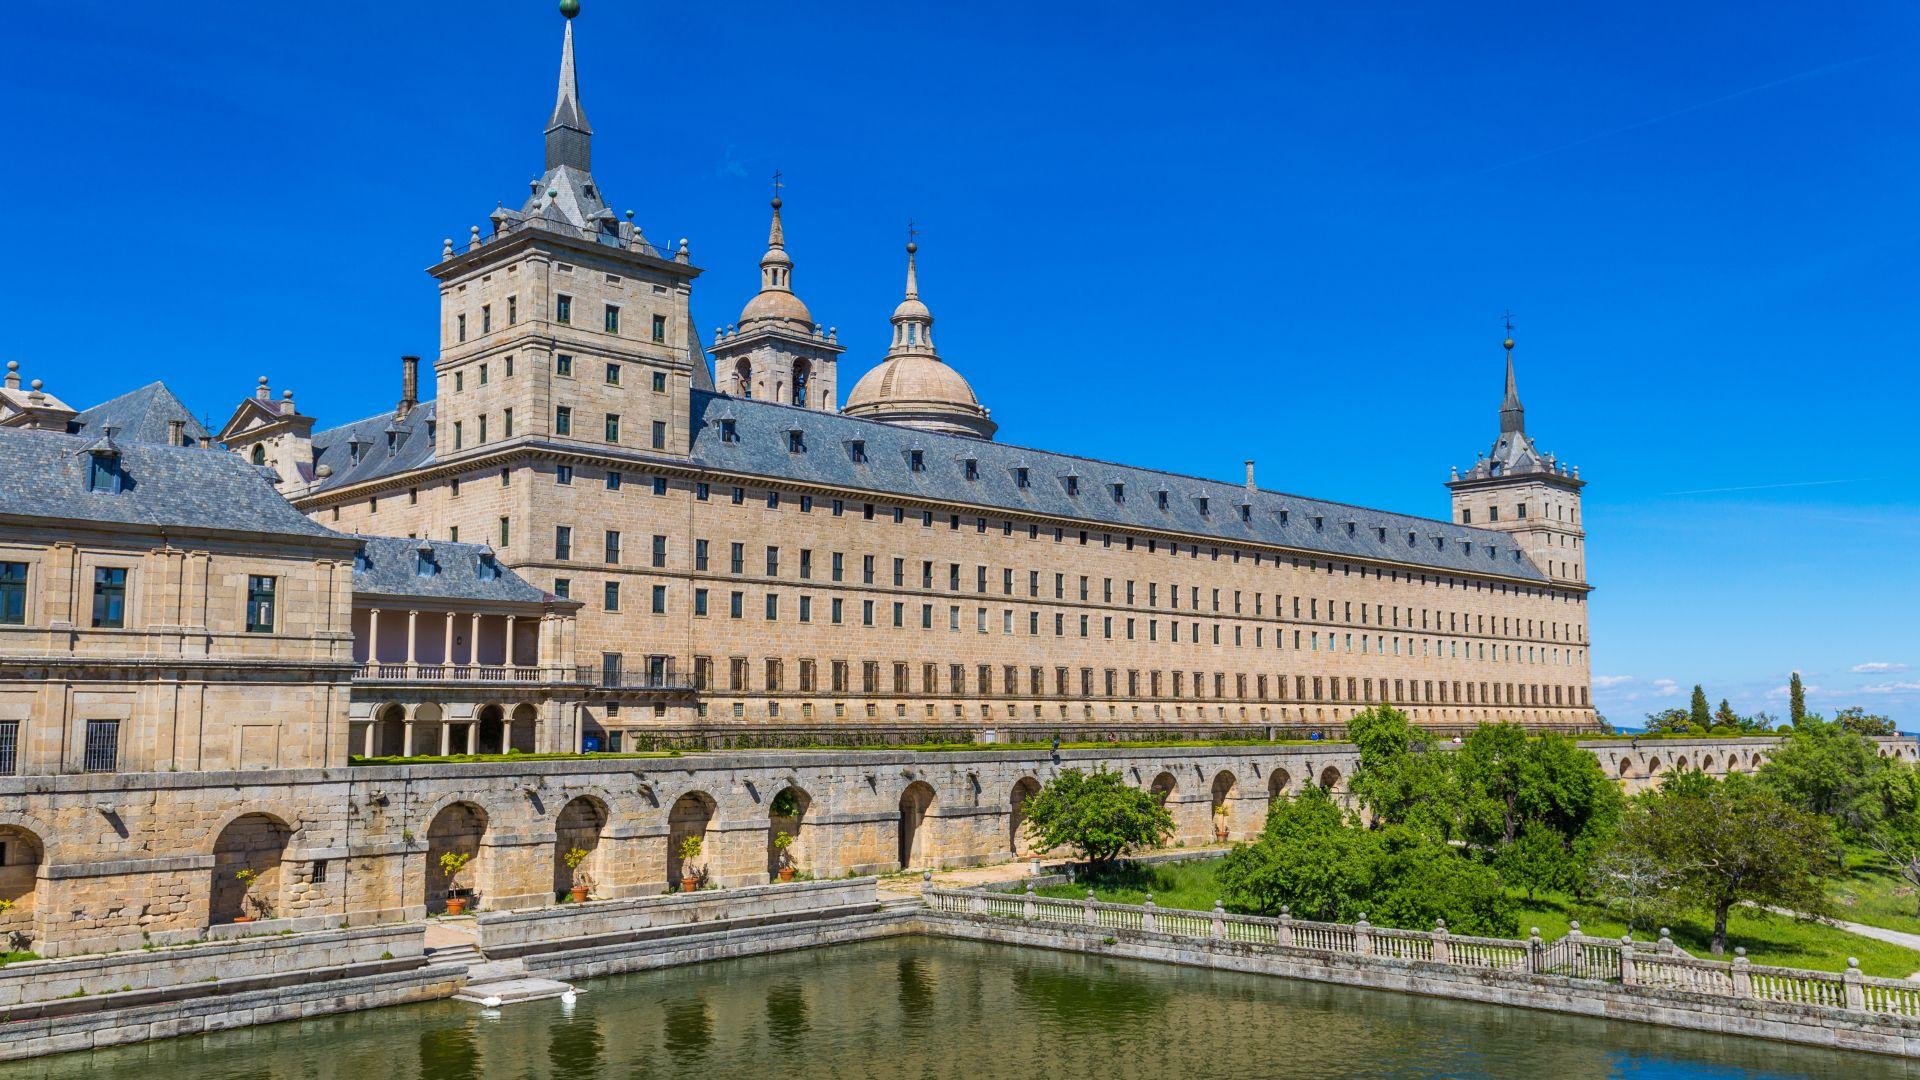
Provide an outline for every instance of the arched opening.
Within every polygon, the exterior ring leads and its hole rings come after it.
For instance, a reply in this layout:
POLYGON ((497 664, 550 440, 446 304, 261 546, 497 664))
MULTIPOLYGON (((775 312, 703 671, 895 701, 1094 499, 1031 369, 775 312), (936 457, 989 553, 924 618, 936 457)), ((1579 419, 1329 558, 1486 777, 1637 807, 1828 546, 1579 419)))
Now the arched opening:
POLYGON ((44 849, 40 838, 28 830, 16 826, 0 825, 0 900, 9 904, 5 911, 0 911, 0 952, 29 950, 36 936, 36 902, 44 849))
POLYGON ((1213 834, 1216 841, 1225 841, 1231 836, 1234 825, 1232 796, 1237 785, 1237 779, 1231 771, 1222 770, 1214 777, 1211 787, 1211 815, 1213 834))
POLYGON ((413 727, 411 756, 434 756, 446 753, 464 753, 463 745, 454 739, 450 726, 443 722, 444 714, 441 706, 433 702, 423 702, 414 707, 412 722, 413 727))
POLYGON ((1335 766, 1327 766, 1321 772, 1318 779, 1318 785, 1325 791, 1329 793, 1337 793, 1342 779, 1340 771, 1335 766))
POLYGON ((600 842, 608 817, 606 807, 597 798, 582 796, 571 800, 562 808, 555 825, 553 888, 556 898, 583 889, 575 898, 584 900, 600 882, 601 855, 600 842))
POLYGON ((515 707, 507 737, 508 749, 515 752, 532 753, 536 748, 538 709, 533 705, 526 702, 515 707))
POLYGON ((504 754, 506 747, 506 734, 503 708, 497 704, 488 704, 481 707, 476 714, 477 744, 473 752, 483 754, 504 754))
POLYGON ((209 924, 219 924, 275 918, 285 914, 281 909, 282 893, 285 883, 282 867, 292 831, 287 824, 265 813, 248 813, 233 820, 223 828, 214 841, 211 891, 209 899, 209 924))
POLYGON ((914 781, 902 794, 899 805, 898 840, 898 861, 902 869, 927 864, 930 853, 926 835, 927 818, 934 802, 935 794, 931 786, 922 781, 914 781))
POLYGON ((425 868, 425 904, 430 914, 444 911, 450 896, 474 901, 479 895, 479 884, 483 879, 482 846, 487 829, 487 816, 483 810, 471 803, 457 802, 444 807, 432 820, 427 831, 427 858, 425 868))
POLYGON ((1291 782, 1290 774, 1286 770, 1277 768, 1270 771, 1268 779, 1269 799, 1270 803, 1286 796, 1291 782))
POLYGON ((393 703, 383 707, 378 715, 374 745, 375 755, 397 757, 405 754, 406 712, 402 705, 393 703))
POLYGON ((771 878, 791 880, 805 863, 805 839, 804 822, 811 803, 811 796, 799 787, 789 785, 775 795, 770 805, 767 838, 767 871, 771 878))
POLYGON ((708 845, 708 826, 714 817, 717 805, 712 797, 701 791, 693 791, 681 796, 672 806, 669 816, 667 875, 669 889, 684 889, 690 881, 696 888, 706 883, 716 853, 708 845), (688 843, 690 838, 699 838, 698 854, 692 852, 688 843))
POLYGON ((1165 807, 1176 790, 1176 780, 1169 772, 1162 772, 1155 777, 1148 790, 1157 803, 1165 807))
POLYGON ((734 371, 734 384, 733 391, 736 396, 749 399, 752 397, 752 375, 750 362, 743 358, 736 363, 734 371))
POLYGON ((1704 772, 1710 772, 1714 766, 1714 758, 1710 755, 1703 755, 1699 763, 1699 769, 1704 772))
POLYGON ((794 360, 791 377, 792 404, 804 407, 807 403, 807 394, 810 383, 811 365, 809 361, 803 358, 794 360))
POLYGON ((1660 759, 1656 756, 1648 758, 1647 775, 1650 777, 1658 775, 1661 770, 1662 766, 1660 759))
POLYGON ((1021 777, 1012 787, 1009 803, 1009 851, 1016 857, 1026 857, 1033 854, 1033 846, 1026 834, 1026 819, 1025 807, 1027 800, 1040 792, 1040 784, 1033 777, 1021 777))
POLYGON ((1623 779, 1631 777, 1632 773, 1632 763, 1630 759, 1622 758, 1617 762, 1618 770, 1618 775, 1623 779))
POLYGON ((252 448, 251 455, 251 460, 254 465, 261 466, 267 464, 267 454, 264 444, 257 444, 252 448))

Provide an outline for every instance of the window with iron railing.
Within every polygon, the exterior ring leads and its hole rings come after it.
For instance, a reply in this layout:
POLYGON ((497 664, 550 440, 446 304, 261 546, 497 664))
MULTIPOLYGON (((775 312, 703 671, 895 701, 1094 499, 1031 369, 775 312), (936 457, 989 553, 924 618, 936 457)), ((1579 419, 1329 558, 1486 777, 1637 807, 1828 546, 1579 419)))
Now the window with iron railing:
POLYGON ((108 773, 117 771, 120 724, 119 720, 88 720, 86 726, 83 763, 83 771, 90 773, 108 773))

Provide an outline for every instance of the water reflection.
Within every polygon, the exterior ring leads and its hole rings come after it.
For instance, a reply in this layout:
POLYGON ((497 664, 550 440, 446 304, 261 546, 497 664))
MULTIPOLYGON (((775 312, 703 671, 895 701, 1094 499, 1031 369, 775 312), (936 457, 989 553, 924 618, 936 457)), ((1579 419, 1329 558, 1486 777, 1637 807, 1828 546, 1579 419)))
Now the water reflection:
POLYGON ((1920 1078, 1920 1067, 1895 1059, 1824 1052, 1745 1040, 1242 975, 972 943, 899 939, 596 980, 570 1011, 555 1000, 505 1008, 490 1016, 462 1003, 440 1002, 0 1066, 0 1080, 189 1077, 193 1080, 462 1080, 473 1077, 549 1080, 697 1076, 719 1078, 795 1073, 834 1078, 994 1080, 1003 1077, 1096 1077, 1100 1080, 1235 1080, 1239 1078, 1452 1077, 1673 1080, 1748 1080, 1761 1077, 1920 1078))

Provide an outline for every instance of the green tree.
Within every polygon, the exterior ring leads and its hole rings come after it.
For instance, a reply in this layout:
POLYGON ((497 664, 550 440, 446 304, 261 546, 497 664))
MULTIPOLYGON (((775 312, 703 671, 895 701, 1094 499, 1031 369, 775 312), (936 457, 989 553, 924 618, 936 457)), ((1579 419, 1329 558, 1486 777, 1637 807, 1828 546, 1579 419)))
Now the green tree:
POLYGON ((1803 683, 1799 672, 1795 671, 1790 675, 1789 694, 1789 722, 1797 726, 1806 718, 1805 693, 1803 683))
POLYGON ((1711 726, 1715 731, 1726 730, 1739 731, 1745 729, 1746 719, 1732 709, 1729 701, 1724 697, 1713 713, 1711 726))
POLYGON ((1877 747, 1864 736, 1808 713, 1795 725, 1783 731, 1781 741, 1758 772, 1759 778, 1788 804, 1807 812, 1831 819, 1850 834, 1859 836, 1870 828, 1883 809, 1881 781, 1889 761, 1879 756, 1877 747))
POLYGON ((1621 800, 1617 786, 1607 779, 1596 758, 1570 738, 1554 733, 1531 737, 1514 724, 1482 725, 1464 740, 1456 762, 1462 808, 1462 837, 1500 869, 1509 884, 1527 889, 1530 895, 1545 890, 1579 886, 1589 879, 1589 869, 1609 839, 1619 815, 1621 800), (1531 826, 1533 831, 1519 850, 1512 850, 1531 826))
POLYGON ((1380 704, 1353 716, 1347 724, 1348 738, 1359 750, 1360 763, 1349 784, 1356 800, 1370 812, 1375 825, 1403 824, 1435 839, 1445 840, 1454 837, 1457 804, 1451 754, 1437 751, 1426 734, 1413 726, 1402 711, 1380 704))
POLYGON ((1675 708, 1646 714, 1645 731, 1652 735, 1678 735, 1704 733, 1693 725, 1689 711, 1675 708))
POLYGON ((1833 721, 1846 730, 1864 736, 1888 736, 1896 734, 1896 726, 1890 718, 1882 715, 1867 713, 1864 708, 1857 706, 1849 706, 1838 711, 1833 721))
POLYGON ((1915 890, 1916 910, 1920 913, 1920 770, 1908 763, 1897 762, 1884 771, 1880 788, 1883 809, 1866 834, 1867 843, 1885 859, 1906 884, 1915 890))
POLYGON ((1725 952, 1727 916, 1734 905, 1746 902, 1784 907, 1806 915, 1824 915, 1828 905, 1822 879, 1833 871, 1832 840, 1828 823, 1785 802, 1772 791, 1745 775, 1735 774, 1719 781, 1708 779, 1668 785, 1636 797, 1621 821, 1619 832, 1598 877, 1605 883, 1631 866, 1658 866, 1664 876, 1658 886, 1675 908, 1709 913, 1713 924, 1712 951, 1717 955, 1725 952))
POLYGON ((1226 904, 1237 911, 1273 916, 1286 906, 1298 917, 1320 921, 1348 921, 1365 911, 1363 905, 1373 886, 1372 870, 1378 839, 1352 821, 1324 790, 1310 785, 1297 797, 1274 802, 1260 836, 1254 844, 1238 846, 1225 857, 1217 874, 1226 904))
POLYGON ((1131 849, 1150 847, 1165 841, 1174 832, 1171 814, 1148 792, 1129 785, 1119 773, 1103 769, 1090 773, 1069 767, 1052 779, 1023 803, 1027 829, 1040 852, 1069 847, 1095 867, 1107 865, 1131 849))
MULTIPOLYGON (((1460 933, 1490 936, 1512 936, 1518 929, 1518 906, 1502 882, 1504 874, 1403 827, 1391 827, 1379 833, 1372 854, 1369 891, 1364 903, 1368 920, 1379 925, 1411 929, 1431 929, 1437 919, 1445 919, 1450 930, 1460 933)), ((1537 830, 1552 838, 1551 832, 1530 824, 1522 830, 1522 838, 1537 830)))
POLYGON ((1692 693, 1689 712, 1689 722, 1698 731, 1708 731, 1713 725, 1713 718, 1707 697, 1701 684, 1695 684, 1692 693))

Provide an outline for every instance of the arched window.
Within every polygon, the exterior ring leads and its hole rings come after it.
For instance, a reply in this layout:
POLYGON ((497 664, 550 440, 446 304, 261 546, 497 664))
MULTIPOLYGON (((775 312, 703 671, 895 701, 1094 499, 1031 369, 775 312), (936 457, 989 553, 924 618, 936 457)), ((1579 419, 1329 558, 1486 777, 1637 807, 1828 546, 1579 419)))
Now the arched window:
POLYGON ((735 391, 737 397, 752 398, 752 378, 750 362, 743 358, 737 363, 735 371, 735 391))
POLYGON ((251 459, 253 464, 258 465, 265 465, 267 458, 265 448, 263 444, 256 444, 251 451, 251 459))
POLYGON ((804 407, 807 403, 807 394, 810 378, 810 363, 805 359, 799 359, 794 362, 792 370, 792 404, 804 407))

